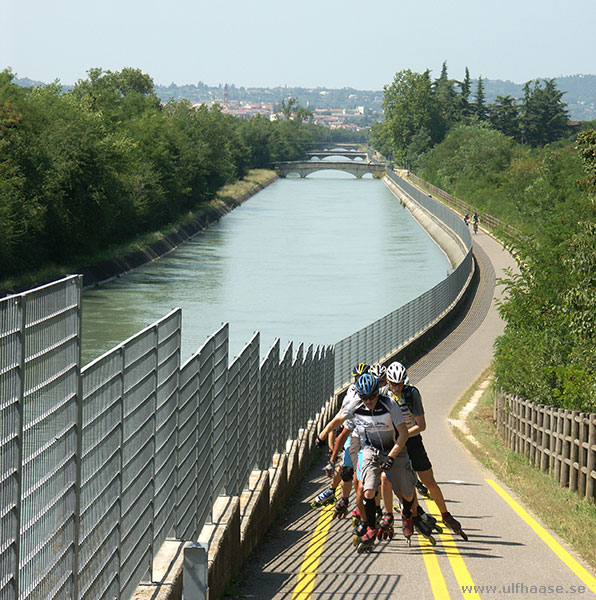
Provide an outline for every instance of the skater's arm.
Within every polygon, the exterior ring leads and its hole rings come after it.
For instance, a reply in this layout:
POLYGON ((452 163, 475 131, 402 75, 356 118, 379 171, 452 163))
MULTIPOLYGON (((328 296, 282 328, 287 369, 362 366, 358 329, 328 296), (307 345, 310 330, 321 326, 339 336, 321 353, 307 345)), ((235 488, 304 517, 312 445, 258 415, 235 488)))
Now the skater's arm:
POLYGON ((325 440, 330 432, 343 424, 345 420, 340 413, 333 418, 317 436, 320 441, 325 440))
POLYGON ((409 429, 409 435, 412 436, 420 433, 426 429, 426 424, 423 405, 422 401, 422 397, 419 391, 416 387, 412 386, 412 401, 409 407, 416 423, 417 424, 409 429))
POLYGON ((424 414, 414 417, 415 421, 416 421, 416 425, 408 429, 409 437, 420 433, 426 429, 426 423, 424 414))
POLYGON ((337 438, 334 445, 332 453, 330 459, 331 462, 335 462, 339 453, 343 447, 346 440, 351 431, 344 427, 343 431, 337 438))

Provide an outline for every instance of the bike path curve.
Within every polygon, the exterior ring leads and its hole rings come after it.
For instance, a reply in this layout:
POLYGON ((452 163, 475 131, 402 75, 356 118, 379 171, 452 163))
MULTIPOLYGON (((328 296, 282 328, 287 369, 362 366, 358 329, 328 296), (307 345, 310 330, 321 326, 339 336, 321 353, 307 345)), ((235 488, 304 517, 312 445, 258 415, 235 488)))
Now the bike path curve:
MULTIPOLYGON (((474 238, 474 251, 480 274, 478 289, 467 311, 453 329, 437 346, 408 369, 411 380, 422 392, 428 429, 422 434, 436 477, 450 509, 470 537, 467 542, 449 533, 435 536, 438 542, 434 548, 416 534, 408 548, 398 526, 393 540, 376 544, 372 553, 359 555, 352 545, 352 528, 350 520, 331 520, 331 509, 313 510, 308 505, 327 482, 321 470, 326 458, 321 454, 276 523, 249 559, 228 598, 254 598, 266 600, 340 600, 416 598, 433 600, 455 598, 535 598, 580 599, 596 597, 596 579, 587 566, 555 535, 530 526, 522 508, 515 507, 515 495, 472 457, 449 431, 448 414, 451 407, 476 380, 491 361, 493 342, 504 329, 495 305, 504 290, 495 282, 508 268, 515 269, 513 258, 492 238, 480 231, 474 238)), ((355 506, 351 496, 350 510, 355 506)))

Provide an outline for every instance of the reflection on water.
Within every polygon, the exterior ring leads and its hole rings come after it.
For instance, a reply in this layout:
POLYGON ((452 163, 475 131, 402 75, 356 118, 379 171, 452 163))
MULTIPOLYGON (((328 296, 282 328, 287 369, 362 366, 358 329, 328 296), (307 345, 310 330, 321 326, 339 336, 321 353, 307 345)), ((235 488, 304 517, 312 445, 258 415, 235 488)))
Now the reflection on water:
POLYGON ((424 292, 447 275, 448 265, 442 253, 411 218, 383 183, 368 176, 360 180, 343 172, 323 171, 304 178, 289 178, 274 183, 211 227, 166 256, 83 294, 83 362, 88 362, 166 314, 174 307, 182 307, 182 360, 186 360, 222 322, 230 322, 230 350, 232 357, 239 352, 255 331, 261 331, 261 355, 265 353, 276 337, 280 337, 284 347, 288 341, 322 344, 334 343, 424 292))

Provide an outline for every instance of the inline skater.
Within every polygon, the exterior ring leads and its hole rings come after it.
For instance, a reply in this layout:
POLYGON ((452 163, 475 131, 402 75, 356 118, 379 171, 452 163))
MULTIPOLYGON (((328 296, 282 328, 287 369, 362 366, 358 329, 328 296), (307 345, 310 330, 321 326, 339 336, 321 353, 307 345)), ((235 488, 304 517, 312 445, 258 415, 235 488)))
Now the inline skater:
MULTIPOLYGON (((376 376, 379 381, 379 390, 381 395, 388 395, 389 391, 389 387, 387 383, 387 368, 378 362, 370 367, 369 371, 372 375, 376 376)), ((386 509, 388 511, 387 507, 392 506, 392 491, 391 486, 384 474, 382 476, 382 492, 383 502, 386 509)), ((420 494, 425 497, 431 497, 428 490, 417 478, 415 485, 420 494)), ((409 383, 408 379, 405 384, 409 383)))
POLYGON ((414 486, 415 478, 405 446, 408 436, 406 424, 397 404, 388 397, 379 395, 378 380, 367 372, 357 379, 355 386, 359 397, 348 404, 323 430, 317 437, 319 444, 323 444, 326 437, 332 430, 348 421, 354 433, 358 435, 362 451, 362 485, 364 492, 364 526, 357 545, 359 552, 369 552, 378 534, 375 499, 380 480, 381 471, 389 474, 393 491, 403 498, 402 518, 406 537, 411 537, 413 530, 413 519, 412 508, 415 496, 414 486))
POLYGON ((407 424, 409 436, 406 445, 413 467, 421 481, 427 488, 440 511, 443 522, 447 527, 467 540, 467 536, 461 528, 461 524, 453 517, 447 509, 443 494, 434 477, 432 466, 423 444, 421 433, 426 427, 421 395, 416 387, 405 383, 407 378, 406 368, 400 362, 392 362, 387 369, 387 378, 390 390, 388 395, 400 406, 404 420, 407 424))
MULTIPOLYGON (((357 457, 358 449, 354 448, 350 454, 351 440, 349 430, 345 429, 336 436, 331 434, 330 438, 336 437, 334 441, 332 438, 329 445, 331 454, 328 462, 324 468, 326 475, 332 478, 331 485, 317 496, 311 507, 316 508, 323 505, 335 503, 334 518, 343 518, 347 514, 350 494, 354 475, 354 461, 357 457), (336 468, 335 464, 341 448, 343 449, 341 465, 336 468), (341 495, 337 503, 335 492, 341 481, 341 495)), ((350 385, 342 402, 341 411, 345 405, 357 398, 355 383, 359 376, 369 371, 368 363, 361 362, 354 366, 351 372, 354 382, 350 385)))

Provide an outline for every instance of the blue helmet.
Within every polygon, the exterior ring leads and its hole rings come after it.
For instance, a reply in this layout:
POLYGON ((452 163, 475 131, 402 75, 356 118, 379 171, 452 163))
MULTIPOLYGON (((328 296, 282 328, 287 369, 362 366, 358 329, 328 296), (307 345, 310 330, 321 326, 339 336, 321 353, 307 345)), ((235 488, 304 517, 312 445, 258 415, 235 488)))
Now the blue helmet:
POLYGON ((370 396, 378 392, 378 379, 369 373, 365 373, 359 377, 355 383, 356 391, 362 396, 370 396))

